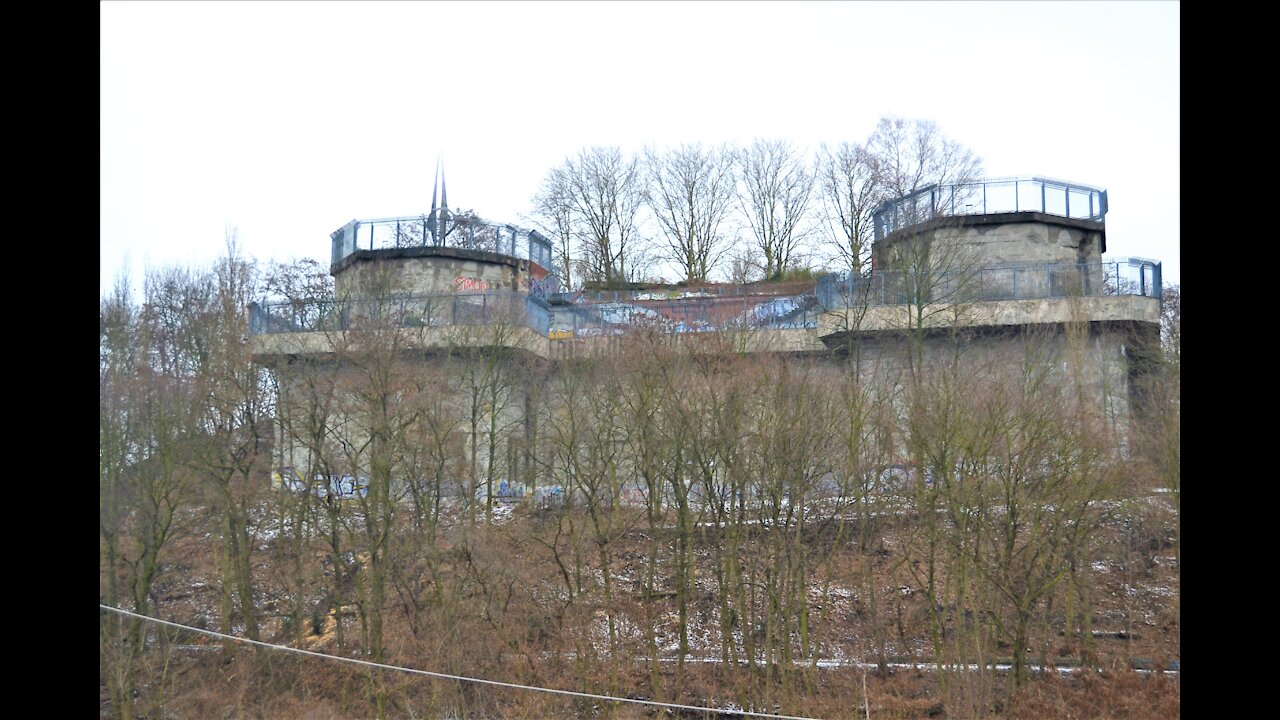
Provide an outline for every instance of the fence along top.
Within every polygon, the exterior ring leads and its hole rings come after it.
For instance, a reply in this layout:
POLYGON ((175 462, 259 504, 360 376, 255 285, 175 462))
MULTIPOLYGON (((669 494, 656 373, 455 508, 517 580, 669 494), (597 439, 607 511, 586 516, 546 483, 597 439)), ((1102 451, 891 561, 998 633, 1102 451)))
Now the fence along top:
POLYGON ((548 270, 553 270, 551 242, 536 231, 509 224, 494 223, 470 216, 454 216, 443 219, 435 216, 421 215, 373 219, 353 220, 331 234, 332 244, 331 264, 337 265, 341 260, 359 250, 419 247, 446 247, 487 251, 531 261, 548 270))
POLYGON ((1076 219, 1104 222, 1108 207, 1107 191, 1084 184, 1038 177, 1026 178, 984 179, 965 183, 930 185, 905 196, 886 201, 877 208, 873 215, 876 241, 900 229, 925 222, 938 217, 1023 212, 1036 212, 1076 219))

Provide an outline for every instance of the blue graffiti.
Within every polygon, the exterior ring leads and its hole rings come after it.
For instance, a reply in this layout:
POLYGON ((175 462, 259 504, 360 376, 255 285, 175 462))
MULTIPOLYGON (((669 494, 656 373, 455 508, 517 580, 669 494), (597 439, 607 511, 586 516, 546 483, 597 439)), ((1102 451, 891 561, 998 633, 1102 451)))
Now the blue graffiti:
POLYGON ((546 299, 548 292, 548 285, 542 280, 530 277, 530 294, 541 299, 546 299))

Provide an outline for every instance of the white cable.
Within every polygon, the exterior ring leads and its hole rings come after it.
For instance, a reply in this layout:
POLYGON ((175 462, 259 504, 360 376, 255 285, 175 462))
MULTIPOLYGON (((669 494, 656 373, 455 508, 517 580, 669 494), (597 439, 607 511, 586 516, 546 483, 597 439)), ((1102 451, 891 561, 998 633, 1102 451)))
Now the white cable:
POLYGON ((415 669, 332 655, 262 642, 180 624, 134 613, 126 610, 100 604, 100 608, 131 617, 219 638, 300 654, 390 670, 406 672, 444 679, 484 684, 502 687, 579 697, 610 702, 621 702, 703 712, 765 718, 773 720, 821 720, 814 718, 771 714, 740 710, 731 710, 618 697, 565 690, 524 685, 415 669))

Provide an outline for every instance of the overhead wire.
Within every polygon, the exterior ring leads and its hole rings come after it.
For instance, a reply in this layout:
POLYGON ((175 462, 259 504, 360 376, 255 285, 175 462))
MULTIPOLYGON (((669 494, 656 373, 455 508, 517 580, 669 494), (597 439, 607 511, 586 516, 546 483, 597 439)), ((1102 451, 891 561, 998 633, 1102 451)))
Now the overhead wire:
POLYGON ((204 635, 281 651, 388 670, 421 675, 442 679, 481 684, 506 688, 570 696, 607 702, 629 703, 657 707, 736 716, 765 718, 771 720, 821 720, 817 718, 772 714, 745 710, 717 708, 621 697, 535 686, 464 676, 392 665, 354 658, 350 658, 253 640, 164 620, 101 604, 101 609, 137 619, 168 626, 204 635))

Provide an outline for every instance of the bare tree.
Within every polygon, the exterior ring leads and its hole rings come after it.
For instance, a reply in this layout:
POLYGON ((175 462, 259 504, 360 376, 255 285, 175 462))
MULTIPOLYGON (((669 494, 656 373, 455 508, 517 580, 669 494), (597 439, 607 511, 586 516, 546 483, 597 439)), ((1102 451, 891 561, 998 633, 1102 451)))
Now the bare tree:
POLYGON ((481 218, 474 210, 465 209, 450 212, 447 219, 448 226, 444 234, 449 246, 491 252, 499 252, 499 232, 497 227, 481 218))
MULTIPOLYGON (((208 276, 173 268, 147 272, 142 306, 134 305, 127 279, 121 277, 113 293, 100 301, 100 545, 104 587, 101 601, 114 607, 124 603, 141 616, 152 613, 159 601, 154 592, 163 575, 166 555, 185 522, 180 510, 190 501, 192 448, 202 437, 198 414, 203 398, 196 382, 200 358, 206 348, 187 323, 208 309, 208 276)), ((125 622, 111 615, 104 619, 101 651, 115 716, 131 719, 142 692, 141 665, 149 640, 141 620, 133 619, 125 622)))
POLYGON ((314 258, 301 258, 286 262, 272 261, 265 270, 263 276, 264 290, 268 297, 277 297, 292 301, 319 300, 333 297, 335 293, 335 282, 327 267, 314 258))
POLYGON ((753 487, 756 521, 769 530, 761 534, 760 551, 753 557, 759 595, 753 604, 764 631, 762 645, 766 667, 781 683, 781 690, 787 702, 794 702, 796 660, 809 657, 811 649, 809 592, 809 550, 804 543, 806 528, 811 521, 809 502, 815 498, 819 479, 830 473, 833 447, 832 394, 811 376, 811 368, 802 363, 778 363, 767 358, 762 365, 767 377, 775 378, 771 387, 759 395, 752 411, 752 428, 744 438, 750 446, 746 457, 753 487))
POLYGON ((762 266, 754 260, 753 255, 748 248, 737 247, 729 252, 729 267, 727 273, 729 281, 736 284, 746 284, 761 279, 762 266))
POLYGON ((250 509, 259 501, 256 480, 265 474, 264 464, 269 458, 270 418, 271 406, 263 368, 250 360, 246 315, 242 310, 258 292, 257 264, 241 256, 234 229, 227 234, 227 252, 210 273, 210 308, 186 317, 185 328, 199 345, 197 386, 204 400, 200 419, 204 441, 198 444, 191 465, 199 474, 212 507, 219 513, 222 539, 224 624, 230 628, 232 616, 237 612, 251 640, 258 638, 258 616, 252 572, 254 541, 250 509), (233 610, 233 596, 239 601, 233 610))
POLYGON ((902 197, 927 186, 970 182, 982 174, 981 160, 963 145, 944 136, 933 121, 909 120, 896 117, 886 117, 881 119, 865 146, 878 171, 878 178, 884 199, 902 197))
POLYGON ((468 445, 468 465, 466 499, 468 526, 475 527, 479 490, 483 488, 485 526, 492 525, 495 485, 501 482, 501 460, 519 423, 522 377, 512 358, 511 346, 516 342, 522 308, 495 306, 484 308, 484 323, 460 324, 450 328, 448 338, 451 357, 457 359, 456 390, 463 404, 468 445))
MULTIPOLYGON (((394 554, 407 548, 393 539, 401 512, 401 499, 407 494, 405 476, 411 468, 411 445, 420 437, 419 424, 424 405, 420 400, 428 384, 410 362, 426 327, 404 327, 405 308, 396 302, 400 284, 391 272, 374 273, 368 286, 370 312, 355 314, 342 344, 333 346, 340 358, 340 369, 336 374, 336 407, 343 418, 340 461, 352 477, 350 492, 358 509, 350 540, 355 551, 353 569, 358 569, 358 610, 364 650, 376 663, 383 660, 387 651, 389 593, 402 560, 394 554)), ((375 716, 387 717, 388 691, 381 670, 375 668, 369 677, 375 716)), ((335 489, 331 479, 326 501, 336 506, 335 489)))
POLYGON ((763 261, 764 274, 767 279, 779 276, 794 263, 793 257, 805 235, 806 214, 813 185, 813 177, 808 171, 802 154, 784 140, 758 140, 736 155, 742 189, 739 196, 740 207, 763 261))
POLYGON ((625 157, 619 147, 593 147, 582 150, 549 173, 537 204, 546 208, 542 214, 550 213, 555 224, 567 221, 579 243, 579 258, 585 279, 608 283, 628 281, 643 269, 636 266, 640 252, 639 213, 643 203, 643 176, 638 159, 625 157))
POLYGON ((703 149, 700 144, 688 144, 662 152, 652 149, 646 149, 648 183, 647 198, 665 238, 665 256, 680 267, 688 281, 704 281, 725 250, 719 226, 728 214, 734 198, 734 182, 731 153, 723 148, 703 149))
MULTIPOLYGON (((1174 525, 1173 542, 1175 566, 1180 575, 1180 463, 1180 284, 1173 284, 1163 287, 1161 301, 1161 346, 1160 361, 1153 364, 1137 385, 1144 397, 1143 403, 1145 452, 1172 504, 1174 525)), ((1180 604, 1180 586, 1176 598, 1180 604)))
POLYGON ((1020 373, 1011 370, 1012 380, 995 385, 993 402, 988 404, 987 416, 1001 425, 986 471, 973 478, 987 487, 989 496, 999 499, 1001 512, 986 515, 993 553, 977 568, 1006 611, 992 615, 997 630, 1012 646, 1014 680, 1020 686, 1028 681, 1026 653, 1032 649, 1032 621, 1053 590, 1069 573, 1068 559, 1081 557, 1080 549, 1099 525, 1100 499, 1115 490, 1105 448, 1087 424, 1068 421, 1069 389, 1052 374, 1057 354, 1047 350, 1053 345, 1033 336, 1024 343, 1026 361, 1020 373))
POLYGON ((563 286, 570 290, 575 289, 574 280, 575 272, 580 276, 579 266, 581 262, 573 248, 576 235, 575 213, 565 166, 550 170, 533 200, 534 210, 532 221, 552 237, 556 264, 562 276, 563 286))
POLYGON ((1180 284, 1173 284, 1163 287, 1161 298, 1161 321, 1162 343, 1166 358, 1169 362, 1177 364, 1180 358, 1180 284))
POLYGON ((873 240, 873 213, 883 194, 878 169, 878 159, 863 145, 844 142, 831 149, 825 143, 820 146, 815 174, 832 245, 852 274, 862 274, 868 269, 870 248, 873 240))

